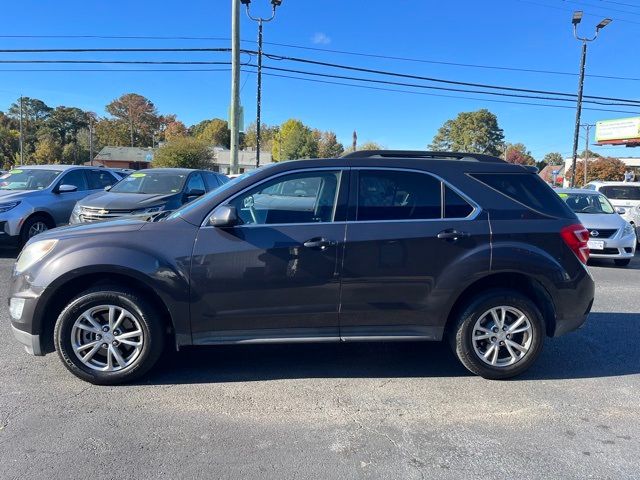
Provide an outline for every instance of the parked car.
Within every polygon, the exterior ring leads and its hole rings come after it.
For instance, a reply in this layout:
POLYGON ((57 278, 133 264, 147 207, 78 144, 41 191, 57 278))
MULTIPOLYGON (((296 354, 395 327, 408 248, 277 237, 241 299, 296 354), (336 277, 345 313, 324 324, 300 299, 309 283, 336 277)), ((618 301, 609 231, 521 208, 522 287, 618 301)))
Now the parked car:
POLYGON ((226 183, 228 179, 223 175, 209 171, 173 168, 156 168, 132 173, 115 185, 106 190, 84 198, 76 204, 69 220, 71 224, 91 222, 133 215, 146 215, 166 210, 171 211, 226 183))
POLYGON ((590 238, 588 242, 590 253, 590 258, 598 258, 611 259, 619 266, 625 266, 629 264, 635 253, 637 239, 634 227, 620 216, 610 202, 604 195, 593 190, 577 189, 559 189, 555 191, 577 215, 582 224, 589 230, 590 238))
POLYGON ((24 166, 13 169, 0 177, 0 237, 16 239, 22 244, 35 235, 57 226, 66 224, 77 201, 116 183, 121 178, 108 169, 68 165, 40 165, 38 166, 24 166))
POLYGON ((66 367, 77 377, 98 384, 114 384, 136 379, 152 367, 165 347, 174 346, 287 342, 319 342, 446 339, 463 365, 473 373, 492 379, 510 378, 528 369, 541 351, 545 336, 559 336, 583 325, 594 301, 594 282, 586 267, 588 233, 568 206, 531 170, 485 155, 429 152, 364 151, 340 158, 276 163, 246 174, 171 213, 148 220, 130 219, 64 227, 31 240, 18 259, 11 279, 9 303, 13 332, 29 353, 40 356, 55 349, 66 367))
POLYGON ((612 205, 618 209, 623 218, 633 225, 636 230, 636 235, 640 243, 640 182, 635 182, 593 181, 584 186, 584 189, 597 191, 605 195, 610 201, 612 205))

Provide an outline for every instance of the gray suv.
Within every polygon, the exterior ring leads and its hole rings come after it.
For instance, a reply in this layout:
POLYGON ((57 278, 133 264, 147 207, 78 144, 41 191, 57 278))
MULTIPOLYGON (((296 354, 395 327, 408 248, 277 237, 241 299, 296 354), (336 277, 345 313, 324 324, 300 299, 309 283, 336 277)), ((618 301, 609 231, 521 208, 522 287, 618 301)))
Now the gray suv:
POLYGON ((546 336, 559 336, 584 324, 594 299, 594 283, 585 265, 589 255, 587 231, 567 205, 531 170, 483 155, 434 152, 371 151, 334 159, 304 160, 275 163, 235 179, 171 213, 161 212, 147 220, 115 220, 60 228, 31 239, 18 259, 11 278, 9 307, 14 335, 31 354, 42 355, 55 349, 65 366, 75 375, 92 383, 111 384, 134 380, 150 369, 166 347, 252 343, 429 340, 447 340, 464 366, 480 376, 496 379, 511 377, 525 371, 537 358, 546 336))
POLYGON ((121 177, 108 169, 66 165, 19 166, 0 177, 0 238, 12 238, 24 243, 32 237, 56 226, 67 224, 72 211, 77 201, 116 183, 121 177))

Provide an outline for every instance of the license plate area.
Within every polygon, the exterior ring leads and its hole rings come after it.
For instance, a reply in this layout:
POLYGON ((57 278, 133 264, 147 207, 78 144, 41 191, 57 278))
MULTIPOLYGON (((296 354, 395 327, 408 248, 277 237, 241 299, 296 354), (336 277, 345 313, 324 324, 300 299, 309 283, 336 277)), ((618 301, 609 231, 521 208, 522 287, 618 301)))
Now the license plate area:
POLYGON ((605 242, 601 240, 589 240, 588 242, 588 246, 590 250, 595 250, 593 251, 600 250, 604 250, 605 246, 605 242))

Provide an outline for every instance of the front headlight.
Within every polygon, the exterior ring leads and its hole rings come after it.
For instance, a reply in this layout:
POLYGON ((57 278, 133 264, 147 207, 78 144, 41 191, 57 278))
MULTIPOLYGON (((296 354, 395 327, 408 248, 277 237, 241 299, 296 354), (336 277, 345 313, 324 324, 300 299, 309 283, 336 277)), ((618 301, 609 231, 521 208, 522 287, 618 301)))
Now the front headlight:
POLYGON ((73 209, 72 214, 77 216, 80 215, 82 209, 79 203, 76 203, 73 209))
POLYGON ((627 223, 624 228, 623 233, 625 235, 629 235, 635 232, 634 226, 628 223, 627 223))
POLYGON ((46 256, 55 246, 58 240, 54 239, 46 240, 37 241, 26 246, 20 254, 15 265, 15 273, 22 273, 46 256))
POLYGON ((160 205, 143 209, 141 209, 133 211, 134 214, 147 214, 159 212, 163 210, 165 210, 164 209, 166 205, 162 204, 164 205, 160 205))
POLYGON ((20 204, 22 202, 18 201, 14 201, 16 202, 1 203, 0 206, 0 213, 2 213, 10 210, 14 208, 20 204))

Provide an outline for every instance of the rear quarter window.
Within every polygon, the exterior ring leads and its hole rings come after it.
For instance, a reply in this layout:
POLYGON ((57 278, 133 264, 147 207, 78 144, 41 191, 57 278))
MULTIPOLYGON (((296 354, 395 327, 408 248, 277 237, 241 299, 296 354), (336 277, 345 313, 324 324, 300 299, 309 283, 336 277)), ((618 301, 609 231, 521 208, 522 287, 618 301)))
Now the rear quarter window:
POLYGON ((525 206, 530 209, 544 214, 550 216, 557 217, 570 218, 574 216, 570 209, 546 183, 535 174, 529 173, 481 173, 479 174, 472 174, 472 177, 509 198, 525 206))

